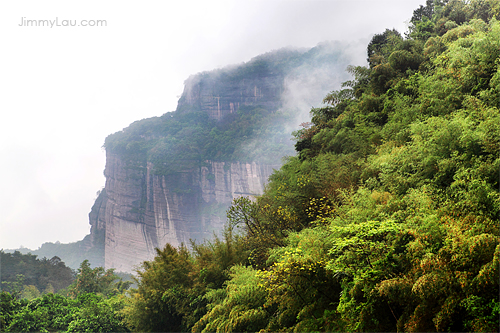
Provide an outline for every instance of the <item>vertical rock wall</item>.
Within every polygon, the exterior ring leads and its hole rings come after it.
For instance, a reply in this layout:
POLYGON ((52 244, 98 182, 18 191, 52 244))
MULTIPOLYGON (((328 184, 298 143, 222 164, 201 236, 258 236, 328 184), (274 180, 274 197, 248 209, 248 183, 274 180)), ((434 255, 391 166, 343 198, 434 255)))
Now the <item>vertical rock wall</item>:
POLYGON ((281 102, 280 98, 285 88, 284 83, 284 76, 271 73, 265 76, 249 78, 239 80, 235 80, 228 77, 221 78, 198 74, 190 77, 185 83, 184 92, 179 100, 177 110, 181 112, 184 110, 197 110, 205 112, 213 119, 219 120, 229 114, 236 112, 241 106, 256 105, 260 105, 270 110, 276 110, 281 106, 281 102))
POLYGON ((225 221, 225 212, 234 198, 241 196, 254 196, 262 193, 267 179, 273 171, 273 166, 261 165, 254 163, 231 163, 206 161, 202 167, 166 176, 153 174, 151 165, 134 165, 121 160, 118 156, 108 153, 105 172, 106 182, 105 192, 96 203, 90 215, 90 221, 93 232, 104 231, 105 269, 114 268, 118 271, 132 272, 142 261, 154 259, 156 247, 162 248, 167 242, 177 247, 182 243, 189 245, 189 239, 203 240, 220 231, 225 221))

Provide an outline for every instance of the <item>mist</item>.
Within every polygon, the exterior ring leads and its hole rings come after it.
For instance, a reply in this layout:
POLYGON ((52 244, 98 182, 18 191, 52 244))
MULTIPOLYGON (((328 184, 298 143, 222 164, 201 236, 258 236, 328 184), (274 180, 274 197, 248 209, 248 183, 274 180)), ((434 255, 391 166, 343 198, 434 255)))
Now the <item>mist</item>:
POLYGON ((309 111, 313 108, 324 106, 322 102, 327 93, 341 88, 341 84, 346 81, 352 79, 351 75, 347 71, 347 66, 363 66, 367 65, 366 58, 366 49, 369 39, 360 39, 360 40, 348 42, 335 42, 326 44, 327 47, 321 48, 321 52, 315 56, 319 58, 327 57, 332 54, 339 54, 339 58, 337 62, 333 63, 324 63, 321 67, 302 66, 298 67, 289 75, 285 79, 285 90, 282 98, 283 102, 283 108, 288 109, 295 108, 297 111, 296 117, 291 124, 290 132, 297 129, 300 123, 310 121, 310 115, 309 111))
POLYGON ((244 145, 238 148, 239 156, 245 160, 254 160, 273 165, 277 167, 281 165, 284 157, 295 155, 293 132, 302 129, 301 124, 311 121, 310 110, 316 108, 324 106, 323 99, 331 91, 342 89, 342 83, 352 79, 352 75, 347 72, 347 66, 363 66, 367 65, 365 52, 369 39, 361 39, 353 42, 341 41, 333 41, 323 42, 311 49, 300 50, 302 56, 307 53, 315 54, 304 63, 292 69, 284 78, 284 89, 281 95, 281 108, 273 111, 285 115, 285 120, 279 116, 277 122, 268 124, 269 129, 265 135, 260 135, 244 141, 244 145), (279 151, 271 148, 280 142, 279 151), (255 152, 262 152, 264 147, 264 155, 258 156, 255 152))
MULTIPOLYGON (((0 248, 17 248, 21 245, 35 249, 45 242, 73 242, 82 239, 89 231, 88 214, 98 191, 104 186, 105 155, 102 146, 107 135, 120 130, 136 120, 160 115, 175 110, 178 97, 182 94, 184 80, 193 74, 247 61, 260 54, 288 46, 310 48, 324 41, 338 40, 352 46, 345 52, 353 55, 352 63, 362 65, 366 54, 364 48, 372 35, 388 28, 404 32, 413 10, 426 1, 276 1, 185 1, 174 4, 157 0, 145 2, 131 1, 49 1, 7 1, 0 4, 0 37, 4 50, 0 56, 2 98, 0 102, 3 117, 0 123, 1 182, 0 203, 0 248), (30 19, 106 20, 106 27, 51 27, 19 26, 22 17, 30 19)), ((284 107, 298 107, 302 112, 296 123, 307 121, 310 108, 319 104, 327 92, 338 88, 346 74, 343 67, 341 75, 336 69, 330 74, 320 71, 311 76, 298 72, 288 78, 284 107)))

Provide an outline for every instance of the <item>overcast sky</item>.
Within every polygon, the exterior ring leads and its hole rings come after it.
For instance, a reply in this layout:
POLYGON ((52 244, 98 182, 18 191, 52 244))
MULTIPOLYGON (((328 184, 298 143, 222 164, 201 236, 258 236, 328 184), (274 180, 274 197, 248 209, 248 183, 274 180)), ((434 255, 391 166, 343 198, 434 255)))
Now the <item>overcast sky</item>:
POLYGON ((286 46, 311 47, 328 40, 352 41, 367 40, 375 33, 394 28, 404 33, 413 11, 426 0, 275 1, 238 0, 232 1, 129 1, 125 0, 73 1, 40 1, 6 0, 0 2, 0 113, 0 250, 24 246, 35 250, 44 242, 71 242, 79 240, 89 233, 88 214, 98 191, 104 186, 105 155, 101 147, 106 136, 125 127, 133 121, 175 110, 178 97, 182 93, 184 80, 191 74, 249 60, 256 55, 286 46), (34 26, 29 20, 51 20, 54 26, 34 26), (98 20, 105 20, 105 26, 62 26, 70 23, 96 25, 98 20))

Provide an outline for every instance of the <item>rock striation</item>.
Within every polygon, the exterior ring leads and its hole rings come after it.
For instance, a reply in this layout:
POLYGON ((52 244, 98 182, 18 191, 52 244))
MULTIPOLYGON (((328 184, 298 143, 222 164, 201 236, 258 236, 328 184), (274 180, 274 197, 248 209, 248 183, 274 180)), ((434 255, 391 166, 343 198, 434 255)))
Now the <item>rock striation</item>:
POLYGON ((185 83, 185 89, 178 103, 177 110, 199 110, 207 113, 210 118, 219 120, 232 113, 236 112, 241 106, 260 105, 269 110, 276 110, 281 106, 281 102, 280 98, 285 88, 284 81, 284 75, 278 72, 266 72, 265 74, 237 80, 234 76, 212 75, 199 75, 191 76, 185 83))
POLYGON ((99 196, 90 215, 91 233, 104 232, 105 269, 114 268, 118 271, 131 272, 143 261, 153 259, 156 253, 154 248, 163 247, 167 242, 177 247, 182 243, 189 245, 191 239, 199 241, 208 238, 222 229, 226 210, 234 198, 242 196, 254 196, 262 193, 267 179, 277 166, 261 165, 254 163, 236 163, 207 161, 197 169, 171 175, 157 175, 152 172, 152 165, 148 163, 141 167, 122 160, 119 156, 108 153, 105 171, 106 186, 99 196))

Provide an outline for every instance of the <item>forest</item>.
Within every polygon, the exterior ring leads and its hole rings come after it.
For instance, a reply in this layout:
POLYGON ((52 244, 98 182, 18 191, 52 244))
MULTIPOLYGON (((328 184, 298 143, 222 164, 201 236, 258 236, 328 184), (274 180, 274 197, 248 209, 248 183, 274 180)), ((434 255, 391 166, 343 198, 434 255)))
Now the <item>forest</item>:
MULTIPOLYGON (((500 0, 427 0, 426 5, 415 9, 406 34, 388 29, 374 36, 367 48, 368 67, 348 67, 352 79, 324 97, 324 106, 311 109, 311 121, 293 134, 296 154, 287 158, 283 166, 271 176, 263 195, 254 200, 244 197, 236 199, 227 213, 227 223, 222 235, 204 243, 194 243, 176 248, 168 244, 138 269, 134 289, 109 271, 82 263, 71 285, 61 292, 51 291, 25 298, 20 288, 1 291, 1 331, 14 332, 80 331, 209 332, 334 332, 339 331, 410 332, 493 332, 499 329, 500 203, 500 0)), ((133 150, 124 138, 110 137, 106 144, 117 149, 133 150)), ((267 113, 256 109, 251 113, 239 112, 241 119, 267 113)), ((234 154, 233 148, 209 150, 210 154, 234 154)), ((202 125, 197 115, 186 115, 184 121, 202 125)), ((217 136, 222 135, 225 124, 220 124, 217 136)))
POLYGON ((133 283, 128 276, 115 274, 112 269, 106 270, 101 267, 91 268, 89 261, 85 259, 76 271, 68 267, 58 257, 38 259, 36 255, 29 254, 22 254, 17 251, 12 254, 0 251, 1 268, 0 317, 0 331, 5 332, 124 332, 128 331, 119 312, 123 308, 125 292, 133 283))

